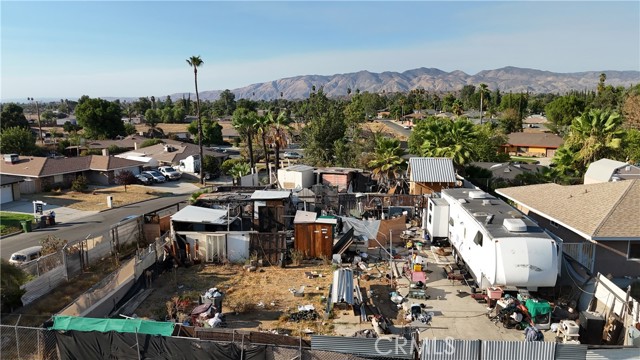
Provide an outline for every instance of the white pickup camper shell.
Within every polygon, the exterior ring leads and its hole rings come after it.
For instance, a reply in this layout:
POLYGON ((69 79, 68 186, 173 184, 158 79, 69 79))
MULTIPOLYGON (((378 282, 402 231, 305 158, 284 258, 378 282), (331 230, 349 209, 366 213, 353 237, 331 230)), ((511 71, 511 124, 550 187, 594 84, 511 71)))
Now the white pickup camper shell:
POLYGON ((448 221, 449 237, 456 256, 465 263, 480 288, 499 287, 508 290, 523 288, 534 291, 541 287, 554 287, 560 270, 561 240, 553 238, 531 220, 504 202, 482 191, 470 189, 443 189, 442 196, 449 204, 449 219, 439 221, 448 221))

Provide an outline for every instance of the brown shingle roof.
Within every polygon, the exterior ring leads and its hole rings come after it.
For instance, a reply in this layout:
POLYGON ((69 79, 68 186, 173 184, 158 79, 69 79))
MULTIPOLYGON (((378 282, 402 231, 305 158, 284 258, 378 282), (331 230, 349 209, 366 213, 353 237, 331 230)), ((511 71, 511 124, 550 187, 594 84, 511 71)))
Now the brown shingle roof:
POLYGON ((0 173, 10 175, 28 177, 43 177, 61 174, 80 172, 90 170, 96 170, 105 171, 142 165, 142 163, 137 161, 112 157, 93 155, 91 156, 61 158, 31 157, 21 156, 19 162, 14 164, 2 163, 0 167, 0 173))
POLYGON ((586 237, 596 240, 600 238, 640 238, 640 224, 637 220, 640 201, 640 180, 623 181, 582 185, 564 186, 553 184, 546 184, 507 188, 496 190, 496 192, 550 219, 582 233, 586 237))
POLYGON ((510 133, 508 136, 507 145, 514 146, 541 147, 546 148, 557 148, 561 146, 564 142, 563 138, 557 135, 549 133, 537 133, 519 132, 514 133, 510 133))

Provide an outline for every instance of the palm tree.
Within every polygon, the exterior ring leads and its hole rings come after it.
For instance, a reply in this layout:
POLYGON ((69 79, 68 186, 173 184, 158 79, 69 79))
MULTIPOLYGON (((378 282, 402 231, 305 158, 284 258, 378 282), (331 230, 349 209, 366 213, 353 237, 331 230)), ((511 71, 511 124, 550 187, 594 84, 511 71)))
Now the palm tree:
POLYGON ((460 116, 462 115, 464 111, 462 105, 459 101, 460 100, 456 100, 452 105, 452 107, 451 109, 453 114, 459 117, 460 116))
POLYGON ((484 94, 487 93, 488 93, 488 87, 486 84, 482 83, 479 86, 479 90, 481 98, 480 99, 480 124, 484 123, 483 122, 483 102, 484 94))
POLYGON ((229 175, 232 176, 233 185, 236 185, 237 181, 242 177, 250 173, 251 169, 250 168, 250 164, 242 162, 244 163, 238 163, 234 164, 232 168, 229 171, 229 175))
POLYGON ((203 185, 205 181, 204 176, 204 171, 202 170, 204 157, 203 152, 202 138, 203 140, 202 124, 200 114, 200 105, 198 87, 197 74, 197 70, 203 63, 203 62, 200 56, 193 56, 186 60, 189 66, 193 67, 194 75, 196 98, 197 123, 198 129, 198 140, 199 150, 200 168, 199 173, 200 181, 203 185))
POLYGON ((585 167, 592 162, 599 159, 608 157, 615 158, 619 150, 624 132, 621 127, 622 119, 618 113, 607 110, 593 109, 572 120, 570 132, 566 142, 567 147, 577 151, 575 155, 578 163, 583 167, 585 167))
POLYGON ((472 143, 476 140, 473 124, 467 120, 459 120, 454 122, 450 121, 433 121, 425 126, 423 142, 420 148, 420 152, 422 156, 433 157, 446 157, 451 158, 455 166, 459 169, 472 160, 474 156, 472 143))
POLYGON ((270 118, 269 122, 271 126, 270 135, 268 139, 269 143, 274 147, 275 153, 275 167, 276 177, 280 164, 280 149, 284 148, 288 145, 290 136, 292 129, 290 125, 292 121, 287 114, 286 111, 280 111, 276 116, 270 111, 266 116, 270 118))
POLYGON ((256 116, 255 121, 255 125, 256 131, 261 137, 265 159, 267 173, 269 173, 269 158, 270 160, 269 152, 267 146, 267 138, 269 134, 272 121, 273 118, 269 116, 256 116))
POLYGON ((240 107, 235 110, 232 116, 232 125, 244 139, 248 147, 249 152, 250 168, 255 169, 254 159, 253 152, 253 137, 255 133, 255 125, 257 116, 255 112, 250 111, 245 108, 240 107))
POLYGON ((372 171, 374 178, 375 178, 388 189, 391 187, 392 183, 398 181, 400 172, 406 170, 406 162, 402 157, 404 154, 404 150, 400 147, 400 143, 398 139, 391 139, 378 135, 376 138, 375 158, 368 163, 367 165, 372 171))

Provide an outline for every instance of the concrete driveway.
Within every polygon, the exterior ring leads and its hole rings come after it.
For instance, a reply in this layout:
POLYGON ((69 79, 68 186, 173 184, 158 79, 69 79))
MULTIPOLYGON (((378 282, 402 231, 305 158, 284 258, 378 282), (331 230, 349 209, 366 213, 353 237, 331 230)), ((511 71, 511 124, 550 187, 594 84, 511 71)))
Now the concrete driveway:
POLYGON ((190 194, 199 190, 200 188, 194 184, 183 180, 176 181, 170 181, 163 183, 147 186, 147 188, 152 189, 159 192, 169 192, 175 194, 190 194))
MULTIPOLYGON (((78 219, 98 213, 98 211, 85 211, 48 204, 43 207, 43 215, 47 215, 49 211, 53 210, 55 213, 56 222, 61 222, 65 223, 74 221, 78 219)), ((26 200, 19 200, 8 203, 2 205, 2 211, 22 213, 33 215, 33 202, 26 200)))

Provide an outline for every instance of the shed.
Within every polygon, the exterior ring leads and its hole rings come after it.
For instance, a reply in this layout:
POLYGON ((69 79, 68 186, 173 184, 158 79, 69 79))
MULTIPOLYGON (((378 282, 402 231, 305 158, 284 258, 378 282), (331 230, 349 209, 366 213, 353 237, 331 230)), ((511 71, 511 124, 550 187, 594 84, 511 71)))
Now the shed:
POLYGON ((326 218, 318 219, 316 212, 311 212, 298 210, 294 219, 294 249, 301 251, 308 257, 317 258, 323 256, 331 257, 333 245, 333 228, 337 221, 336 219, 328 219, 326 218))
POLYGON ((298 165, 291 166, 278 170, 278 184, 280 188, 287 189, 302 189, 311 187, 314 183, 314 168, 309 165, 298 165))
POLYGON ((295 209, 292 203, 292 196, 290 191, 277 191, 257 190, 250 196, 254 203, 254 219, 257 220, 257 225, 260 232, 274 232, 286 230, 291 225, 291 220, 288 216, 292 214, 295 209))

